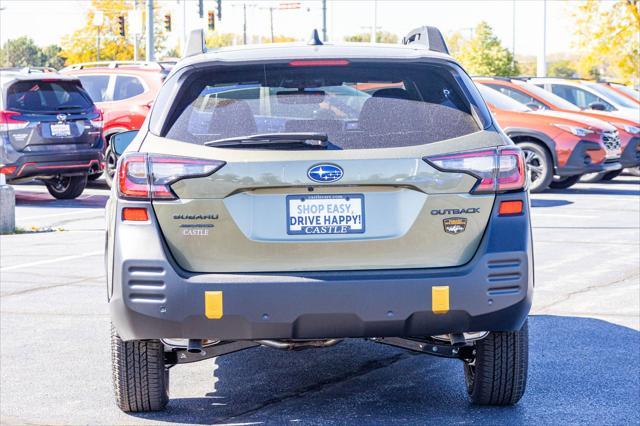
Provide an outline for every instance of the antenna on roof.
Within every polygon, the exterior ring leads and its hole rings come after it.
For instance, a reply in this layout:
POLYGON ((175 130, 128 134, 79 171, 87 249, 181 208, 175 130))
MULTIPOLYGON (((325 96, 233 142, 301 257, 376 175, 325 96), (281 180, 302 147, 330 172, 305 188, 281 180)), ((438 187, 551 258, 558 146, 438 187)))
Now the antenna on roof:
POLYGON ((314 45, 318 46, 319 45, 323 45, 323 43, 321 40, 317 29, 313 29, 310 40, 308 41, 308 45, 314 45))
POLYGON ((193 56, 199 54, 206 53, 205 41, 204 36, 204 31, 201 29, 195 29, 197 30, 192 30, 188 39, 185 51, 182 57, 186 57, 193 56))
POLYGON ((407 45, 422 45, 430 50, 446 54, 450 54, 444 38, 439 30, 435 27, 427 26, 422 26, 411 31, 402 39, 402 44, 407 45))

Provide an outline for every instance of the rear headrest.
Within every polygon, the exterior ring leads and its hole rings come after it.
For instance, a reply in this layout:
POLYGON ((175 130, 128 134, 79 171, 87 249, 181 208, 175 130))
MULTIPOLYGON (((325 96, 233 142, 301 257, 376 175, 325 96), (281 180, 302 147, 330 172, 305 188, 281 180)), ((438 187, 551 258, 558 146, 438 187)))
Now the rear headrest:
POLYGON ((218 101, 212 113, 209 131, 210 134, 217 135, 222 138, 249 135, 257 133, 257 125, 252 110, 246 101, 229 99, 223 99, 218 101))
POLYGON ((376 91, 372 96, 376 98, 389 98, 396 99, 411 100, 409 94, 406 90, 399 88, 384 88, 376 91))

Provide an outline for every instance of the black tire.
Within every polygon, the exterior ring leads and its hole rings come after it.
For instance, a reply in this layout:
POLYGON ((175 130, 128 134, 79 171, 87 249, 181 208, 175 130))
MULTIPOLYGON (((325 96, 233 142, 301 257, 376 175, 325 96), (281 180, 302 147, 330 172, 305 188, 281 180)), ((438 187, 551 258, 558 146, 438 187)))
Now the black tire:
POLYGON ((81 195, 87 184, 87 174, 79 176, 61 176, 45 181, 45 184, 50 194, 57 199, 65 200, 68 199, 74 199, 81 195))
POLYGON ((164 362, 164 349, 161 340, 145 340, 123 341, 112 326, 111 341, 112 367, 112 376, 116 402, 119 408, 125 412, 143 412, 163 410, 169 401, 169 371, 164 362))
POLYGON ((117 165, 117 159, 114 153, 112 151, 110 144, 105 151, 105 166, 103 174, 107 185, 111 188, 113 183, 116 165, 117 165))
POLYGON ((529 189, 531 193, 538 193, 547 189, 553 178, 553 161, 550 155, 546 149, 538 144, 531 142, 522 142, 517 144, 523 151, 525 156, 525 160, 529 182, 529 189))
POLYGON ((574 175, 576 176, 562 177, 554 177, 552 181, 549 186, 554 189, 566 189, 572 186, 577 183, 580 179, 582 175, 574 175))
POLYGON ((88 176, 88 181, 95 181, 99 179, 102 175, 103 174, 99 172, 97 173, 90 173, 88 176))
POLYGON ((501 406, 516 404, 524 394, 526 388, 528 364, 528 325, 526 321, 520 331, 512 332, 492 332, 485 338, 477 342, 475 346, 475 366, 465 362, 464 369, 468 395, 471 402, 480 405, 497 405, 501 406))
POLYGON ((603 181, 609 181, 614 179, 619 176, 622 172, 622 168, 621 170, 618 170, 605 173, 603 177, 602 178, 603 181))

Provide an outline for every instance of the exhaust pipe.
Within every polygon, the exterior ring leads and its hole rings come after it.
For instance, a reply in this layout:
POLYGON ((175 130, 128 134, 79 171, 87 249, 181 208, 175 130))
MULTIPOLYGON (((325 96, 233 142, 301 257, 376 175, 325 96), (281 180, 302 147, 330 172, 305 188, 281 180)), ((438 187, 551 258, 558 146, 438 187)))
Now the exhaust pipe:
POLYGON ((202 347, 202 340, 200 339, 189 339, 187 348, 187 352, 197 354, 202 352, 203 348, 202 347))
POLYGON ((286 350, 299 350, 309 348, 321 348, 333 346, 339 343, 342 339, 313 340, 286 341, 272 340, 268 339, 266 340, 256 340, 255 342, 260 344, 266 346, 277 349, 286 350))
POLYGON ((463 333, 450 333, 449 336, 451 343, 452 346, 456 347, 465 346, 467 342, 465 337, 463 333))

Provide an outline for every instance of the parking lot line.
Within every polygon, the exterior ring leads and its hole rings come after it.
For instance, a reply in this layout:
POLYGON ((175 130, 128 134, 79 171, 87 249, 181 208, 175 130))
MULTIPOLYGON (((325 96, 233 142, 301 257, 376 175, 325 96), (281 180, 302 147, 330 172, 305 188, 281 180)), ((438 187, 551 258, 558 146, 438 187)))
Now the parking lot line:
POLYGON ((0 268, 0 272, 2 272, 40 265, 65 261, 82 258, 95 256, 104 254, 103 250, 98 251, 77 255, 67 256, 50 259, 39 261, 26 263, 4 267, 0 268))

